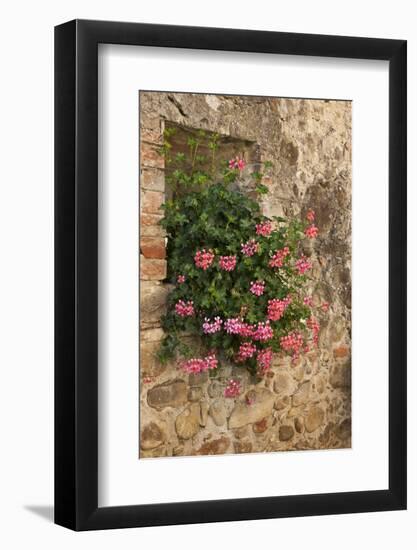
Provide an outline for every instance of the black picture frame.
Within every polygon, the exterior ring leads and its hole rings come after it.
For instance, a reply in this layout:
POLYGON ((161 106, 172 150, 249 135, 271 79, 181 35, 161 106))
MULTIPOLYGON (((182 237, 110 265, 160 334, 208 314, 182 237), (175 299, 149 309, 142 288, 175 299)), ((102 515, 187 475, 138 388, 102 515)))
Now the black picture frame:
POLYGON ((97 21, 74 20, 55 27, 55 523, 76 530, 86 530, 270 518, 396 510, 406 509, 406 41, 212 28, 205 28, 97 21), (328 494, 317 494, 110 507, 98 507, 98 313, 98 43, 198 49, 380 60, 389 61, 389 489, 328 494))

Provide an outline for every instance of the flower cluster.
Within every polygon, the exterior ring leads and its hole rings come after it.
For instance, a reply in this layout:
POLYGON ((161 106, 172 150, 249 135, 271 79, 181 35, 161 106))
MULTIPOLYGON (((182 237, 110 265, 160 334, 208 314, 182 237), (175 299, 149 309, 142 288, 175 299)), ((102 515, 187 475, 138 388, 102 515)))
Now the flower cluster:
POLYGON ((256 296, 260 296, 264 293, 265 289, 265 282, 263 281, 257 281, 253 282, 253 280, 250 284, 250 292, 256 296))
POLYGON ((227 398, 231 398, 235 397, 239 395, 241 391, 241 386, 240 381, 235 379, 230 379, 224 391, 224 396, 227 398))
POLYGON ((258 322, 258 323, 255 330, 252 335, 253 339, 257 341, 261 341, 262 342, 267 341, 273 338, 273 330, 270 324, 269 320, 268 320, 264 322, 258 322))
POLYGON ((206 270, 210 267, 213 262, 214 258, 214 254, 212 250, 211 249, 207 251, 204 249, 200 250, 199 249, 195 255, 194 260, 196 267, 206 270))
POLYGON ((182 300, 179 300, 175 306, 175 310, 176 312, 180 317, 184 317, 193 316, 195 312, 194 309, 193 301, 188 301, 186 302, 182 300))
POLYGON ((279 299, 272 299, 268 301, 268 310, 267 317, 272 321, 278 321, 283 315, 286 309, 290 304, 292 300, 290 295, 285 298, 281 300, 279 299))
POLYGON ((273 353, 271 348, 267 348, 259 351, 257 355, 257 366, 260 373, 263 374, 269 370, 272 362, 273 357, 273 353))
POLYGON ((309 209, 306 216, 307 221, 310 221, 308 222, 313 223, 315 220, 315 211, 311 209, 309 209))
POLYGON ((270 235, 272 231, 272 224, 270 221, 268 221, 256 225, 256 234, 259 235, 266 237, 270 235))
POLYGON ((299 356, 300 352, 303 347, 304 343, 302 334, 298 331, 294 330, 287 335, 280 338, 280 345, 283 350, 288 352, 292 352, 293 359, 295 359, 299 356))
POLYGON ((205 370, 211 370, 216 369, 218 365, 218 361, 214 353, 212 352, 207 356, 205 358, 205 370))
POLYGON ((239 334, 244 338, 251 338, 253 337, 256 330, 256 329, 253 325, 243 322, 239 334))
POLYGON ((307 257, 303 255, 296 261, 295 266, 299 273, 301 275, 305 274, 305 272, 311 269, 312 265, 310 261, 306 258, 307 257))
POLYGON ((317 319, 312 316, 307 320, 307 326, 312 330, 313 340, 314 343, 317 347, 319 338, 320 325, 317 319))
POLYGON ((216 369, 218 365, 218 361, 214 353, 210 353, 210 354, 203 358, 192 358, 188 360, 183 362, 180 366, 185 372, 190 374, 194 373, 198 373, 214 369, 216 369))
POLYGON ((310 296, 305 296, 303 300, 304 305, 311 307, 313 304, 313 298, 310 296))
POLYGON ((230 318, 224 321, 224 330, 229 334, 239 335, 244 338, 254 338, 257 330, 256 326, 244 322, 242 318, 230 318))
POLYGON ((224 323, 224 327, 225 331, 229 334, 241 334, 242 330, 242 329, 245 324, 241 318, 228 318, 224 323))
POLYGON ((236 255, 231 255, 233 256, 220 256, 219 262, 219 266, 221 270, 228 271, 232 271, 235 269, 237 260, 236 255))
POLYGON ((239 348, 238 352, 236 356, 236 362, 241 363, 246 361, 246 360, 251 358, 256 353, 257 349, 255 345, 250 342, 246 342, 242 344, 241 344, 239 348))
POLYGON ((290 252, 289 248, 287 246, 282 249, 276 251, 269 262, 269 266, 274 268, 278 268, 282 267, 285 259, 289 254, 290 252))
POLYGON ((307 237, 312 239, 316 237, 317 237, 319 231, 317 227, 313 224, 312 224, 306 228, 304 232, 307 237))
POLYGON ((184 275, 178 275, 177 279, 177 283, 179 284, 183 284, 184 283, 186 279, 184 275))
POLYGON ((229 168, 232 169, 242 170, 245 168, 246 164, 244 159, 237 156, 236 157, 229 160, 229 168))
POLYGON ((259 251, 259 243, 254 239, 252 239, 247 242, 243 244, 241 244, 241 250, 244 255, 248 257, 252 256, 259 251))
POLYGON ((204 334, 212 334, 216 333, 220 331, 222 326, 222 321, 219 316, 216 316, 212 322, 209 318, 205 318, 204 322, 202 326, 204 334))

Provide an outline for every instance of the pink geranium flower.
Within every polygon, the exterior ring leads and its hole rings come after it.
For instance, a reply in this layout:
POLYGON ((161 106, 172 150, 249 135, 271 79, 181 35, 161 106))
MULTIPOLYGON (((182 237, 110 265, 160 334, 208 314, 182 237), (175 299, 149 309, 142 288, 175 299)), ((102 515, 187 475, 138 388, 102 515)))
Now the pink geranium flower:
POLYGON ((240 333, 239 331, 240 336, 244 337, 245 338, 251 338, 254 336, 256 329, 257 328, 253 325, 243 322, 240 328, 240 333))
POLYGON ((317 237, 319 231, 317 227, 313 224, 310 225, 310 226, 306 228, 304 232, 307 237, 312 239, 316 237, 317 237))
POLYGON ((252 239, 247 242, 243 244, 241 244, 241 250, 244 255, 248 257, 252 256, 259 251, 259 243, 254 240, 256 239, 252 239))
POLYGON ((230 379, 224 391, 224 396, 227 398, 231 398, 235 397, 239 395, 241 391, 241 386, 240 381, 235 379, 230 379))
POLYGON ((180 365, 183 370, 189 374, 194 373, 198 373, 214 369, 218 367, 218 361, 214 353, 211 353, 204 358, 192 358, 184 362, 180 365))
POLYGON ((263 374, 269 370, 270 369, 273 357, 273 353, 271 348, 267 348, 259 351, 257 355, 257 364, 259 371, 263 374))
POLYGON ((268 301, 268 318, 272 321, 278 321, 283 315, 286 309, 291 302, 291 297, 287 296, 286 298, 281 300, 279 299, 272 299, 268 301))
POLYGON ((252 336, 254 340, 264 342, 269 340, 273 338, 273 331, 269 320, 268 320, 264 322, 258 322, 256 328, 253 333, 253 336, 252 336))
POLYGON ((313 341, 316 346, 318 345, 319 337, 320 325, 317 319, 312 316, 307 320, 307 325, 312 331, 313 341))
POLYGON ((239 158, 237 155, 236 157, 229 160, 229 168, 232 169, 242 170, 245 168, 246 164, 243 158, 239 158))
POLYGON ((269 220, 264 222, 256 225, 256 233, 259 235, 264 236, 266 237, 270 235, 272 231, 272 224, 269 220))
POLYGON ((194 310, 193 301, 189 301, 185 302, 183 300, 179 300, 175 306, 175 310, 177 314, 178 315, 182 317, 186 317, 194 315, 194 310))
POLYGON ((240 334, 241 328, 242 330, 243 320, 240 318, 230 318, 224 321, 224 328, 227 333, 230 334, 240 334))
POLYGON ((234 270, 236 266, 236 262, 237 260, 235 255, 231 255, 233 256, 220 256, 219 262, 219 266, 221 270, 227 271, 229 272, 234 270))
POLYGON ((265 284, 264 281, 256 281, 250 283, 250 292, 255 295, 257 296, 261 296, 264 292, 265 288, 265 284))
POLYGON ((184 275, 178 275, 177 279, 177 283, 179 284, 183 284, 184 283, 186 279, 184 275))
POLYGON ((255 329, 254 326, 244 322, 242 318, 235 317, 237 318, 230 318, 225 320, 223 325, 224 329, 228 334, 232 334, 239 335, 246 338, 252 337, 255 329))
POLYGON ((242 344, 241 344, 239 348, 238 352, 236 356, 236 362, 244 362, 255 354, 257 349, 255 345, 250 342, 246 342, 242 344))
POLYGON ((282 267, 284 262, 285 258, 289 255, 290 251, 288 247, 283 247, 285 248, 276 251, 269 262, 269 266, 274 268, 278 268, 282 267))
POLYGON ((205 250, 207 249, 201 249, 203 250, 198 250, 195 255, 194 260, 196 267, 206 270, 210 267, 213 262, 214 258, 214 254, 212 250, 211 249, 207 251, 205 250))
POLYGON ((309 209, 307 213, 306 218, 310 223, 313 223, 315 219, 315 211, 311 209, 309 209))
POLYGON ((299 273, 301 275, 305 274, 305 272, 311 269, 312 265, 310 261, 303 255, 301 258, 296 261, 295 266, 299 273))
POLYGON ((203 325, 202 324, 203 332, 206 334, 212 334, 216 333, 220 331, 222 326, 222 321, 219 316, 216 316, 212 322, 209 318, 205 318, 203 325))
POLYGON ((294 360, 299 356, 300 352, 303 347, 304 343, 302 335, 299 331, 292 331, 287 335, 280 338, 280 343, 281 347, 284 351, 291 352, 294 360))

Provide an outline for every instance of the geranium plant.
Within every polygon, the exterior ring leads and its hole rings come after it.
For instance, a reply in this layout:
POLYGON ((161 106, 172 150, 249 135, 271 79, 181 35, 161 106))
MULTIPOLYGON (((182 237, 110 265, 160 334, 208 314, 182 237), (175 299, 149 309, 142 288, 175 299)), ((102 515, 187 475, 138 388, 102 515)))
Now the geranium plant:
MULTIPOLYGON (((164 217, 161 222, 168 236, 168 278, 175 286, 169 294, 166 313, 161 322, 166 335, 160 349, 159 358, 163 361, 176 356, 183 370, 192 373, 217 369, 224 361, 249 369, 252 373, 263 374, 270 368, 274 354, 281 352, 291 355, 294 360, 318 342, 319 323, 312 311, 312 301, 305 290, 311 263, 300 251, 301 240, 316 238, 318 231, 313 210, 308 212, 305 220, 276 217, 269 218, 262 214, 259 203, 240 190, 237 183, 246 165, 244 157, 235 156, 219 171, 215 164, 215 154, 219 146, 216 135, 206 135, 203 131, 189 140, 189 155, 173 155, 170 139, 176 129, 169 129, 165 134, 165 142, 162 149, 168 170, 167 181, 173 191, 173 197, 164 206, 164 217), (197 154, 202 141, 212 153, 211 158, 202 158, 197 154), (197 336, 200 344, 195 348, 189 345, 184 335, 197 336)), ((257 194, 265 194, 269 189, 262 184, 262 172, 252 171, 253 188, 257 194)), ((234 386, 228 390, 231 395, 237 391, 234 386)))

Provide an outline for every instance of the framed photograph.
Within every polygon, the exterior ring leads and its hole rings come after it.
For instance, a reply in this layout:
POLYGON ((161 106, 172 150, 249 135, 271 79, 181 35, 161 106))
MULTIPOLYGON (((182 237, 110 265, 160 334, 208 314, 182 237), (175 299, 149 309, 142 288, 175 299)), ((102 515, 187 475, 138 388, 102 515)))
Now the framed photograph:
POLYGON ((406 41, 394 40, 76 20, 55 28, 55 243, 56 271, 55 390, 55 522, 75 530, 86 530, 406 509, 406 41))

